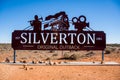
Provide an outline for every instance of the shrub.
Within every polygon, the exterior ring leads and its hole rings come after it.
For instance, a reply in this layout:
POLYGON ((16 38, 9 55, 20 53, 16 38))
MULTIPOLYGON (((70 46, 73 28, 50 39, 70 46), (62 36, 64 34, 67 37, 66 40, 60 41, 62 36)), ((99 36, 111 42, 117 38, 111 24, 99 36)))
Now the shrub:
POLYGON ((69 57, 68 53, 65 53, 63 56, 64 59, 69 59, 70 55, 69 57))
POLYGON ((47 60, 51 60, 51 58, 49 57, 47 58, 45 59, 47 60))
POLYGON ((86 57, 90 57, 94 55, 95 53, 91 51, 92 52, 88 52, 87 54, 85 54, 86 57))
POLYGON ((56 52, 53 50, 48 51, 51 53, 52 53, 56 52))
POLYGON ((105 54, 110 54, 111 53, 110 50, 105 50, 105 54))
POLYGON ((79 55, 77 54, 73 54, 68 58, 72 60, 77 60, 79 57, 79 55))
POLYGON ((20 59, 27 59, 27 57, 23 57, 20 59))
POLYGON ((34 51, 34 53, 37 53, 37 51, 34 51))
POLYGON ((80 58, 79 54, 74 54, 70 55, 67 53, 64 54, 62 59, 73 60, 78 60, 76 59, 80 58))
POLYGON ((58 54, 54 54, 51 56, 58 56, 58 54))

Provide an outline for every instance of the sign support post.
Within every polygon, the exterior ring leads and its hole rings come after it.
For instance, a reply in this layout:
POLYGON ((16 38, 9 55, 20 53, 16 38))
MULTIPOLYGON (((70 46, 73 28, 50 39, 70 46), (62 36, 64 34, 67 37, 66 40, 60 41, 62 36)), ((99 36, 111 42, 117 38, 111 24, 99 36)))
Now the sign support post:
POLYGON ((104 60, 104 50, 102 50, 102 59, 101 64, 103 64, 104 60))
POLYGON ((16 50, 14 50, 13 61, 13 63, 16 63, 16 50))

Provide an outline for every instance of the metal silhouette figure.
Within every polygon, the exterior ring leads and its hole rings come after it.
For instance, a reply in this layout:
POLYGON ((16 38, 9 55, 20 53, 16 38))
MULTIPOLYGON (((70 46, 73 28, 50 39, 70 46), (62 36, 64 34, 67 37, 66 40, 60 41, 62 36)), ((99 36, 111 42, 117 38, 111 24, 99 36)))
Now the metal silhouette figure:
POLYGON ((94 30, 89 27, 89 22, 86 22, 86 17, 83 15, 82 15, 77 18, 78 17, 73 17, 72 20, 69 20, 68 16, 64 11, 60 11, 62 12, 59 12, 53 15, 49 15, 46 17, 45 18, 44 22, 42 17, 40 18, 39 19, 37 15, 34 16, 34 19, 36 20, 32 20, 28 21, 30 22, 30 24, 32 27, 29 29, 28 29, 30 26, 27 27, 23 30, 27 30, 26 29, 30 30, 33 26, 33 30, 33 31, 38 32, 42 31, 42 24, 44 24, 43 29, 45 30, 60 31, 68 31, 70 27, 70 23, 71 23, 70 21, 72 21, 72 23, 73 24, 75 29, 77 29, 77 31, 82 31, 86 30, 91 31, 92 29, 92 31, 94 30))
POLYGON ((76 30, 77 29, 79 31, 83 31, 84 28, 89 27, 89 21, 87 24, 86 19, 87 18, 83 15, 80 15, 82 16, 79 16, 79 18, 75 17, 72 18, 72 22, 76 30))
POLYGON ((70 29, 69 28, 69 20, 67 15, 64 11, 60 11, 62 12, 57 13, 54 15, 50 15, 45 18, 46 21, 49 21, 45 24, 44 25, 44 29, 50 27, 51 27, 51 30, 60 30, 61 31, 70 29))
POLYGON ((33 26, 33 31, 37 32, 41 31, 42 27, 42 23, 39 19, 37 15, 35 15, 34 18, 36 20, 33 20, 29 21, 31 26, 33 26))

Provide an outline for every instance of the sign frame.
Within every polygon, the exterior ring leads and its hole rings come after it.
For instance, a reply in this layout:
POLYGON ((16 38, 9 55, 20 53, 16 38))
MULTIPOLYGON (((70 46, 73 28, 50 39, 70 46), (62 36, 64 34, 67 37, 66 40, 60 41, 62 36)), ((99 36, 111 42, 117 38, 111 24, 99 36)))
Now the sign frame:
POLYGON ((102 31, 81 31, 83 32, 79 31, 71 31, 73 30, 69 31, 49 31, 49 30, 38 32, 23 30, 15 30, 12 34, 12 48, 15 50, 104 50, 106 47, 106 34, 102 31), (52 34, 53 32, 53 38, 59 38, 60 36, 55 37, 56 33, 57 35, 61 34, 65 34, 61 36, 65 37, 64 36, 64 35, 68 35, 71 34, 73 39, 71 40, 75 40, 73 44, 70 44, 70 39, 72 38, 69 36, 66 37, 66 41, 68 41, 69 43, 67 44, 64 43, 60 44, 59 43, 55 44, 50 44, 49 42, 50 42, 49 40, 51 40, 51 36, 50 33, 52 34), (93 44, 91 44, 92 42, 90 44, 90 37, 93 37, 93 34, 95 34, 95 43, 93 44), (45 35, 48 34, 49 34, 48 38, 48 42, 47 42, 44 44, 43 44, 42 40, 46 40, 45 39, 47 40, 47 38, 45 35), (79 43, 77 43, 81 41, 79 41, 77 42, 78 38, 79 37, 80 40, 84 39, 84 41, 86 41, 84 44, 82 40, 81 44, 79 43), (32 39, 30 42, 30 40, 25 43, 21 44, 22 43, 19 43, 23 41, 24 43, 27 38, 28 39, 32 38, 30 39, 32 39), (46 34, 44 35, 44 37, 40 37, 39 38, 40 33, 46 34), (38 39, 44 38, 45 37, 46 37, 46 38, 41 40, 41 41, 42 43, 38 43, 39 40, 38 39), (36 40, 36 43, 32 43, 34 42, 33 39, 34 36, 36 40), (75 37, 75 35, 79 35, 79 36, 75 37), (88 37, 89 41, 89 43, 87 40, 88 37), (23 38, 22 40, 21 37, 23 37, 23 38), (20 35, 23 34, 22 36, 20 35), (32 34, 37 34, 35 35, 32 34), (50 48, 47 47, 52 47, 50 48), (70 47, 68 48, 65 47, 70 47), (25 38, 26 38, 25 40, 24 38, 25 38), (87 44, 88 42, 89 44, 87 44), (39 45, 39 49, 38 47, 39 45), (90 36, 87 36, 88 35, 90 36), (67 38, 68 37, 70 38, 67 38))

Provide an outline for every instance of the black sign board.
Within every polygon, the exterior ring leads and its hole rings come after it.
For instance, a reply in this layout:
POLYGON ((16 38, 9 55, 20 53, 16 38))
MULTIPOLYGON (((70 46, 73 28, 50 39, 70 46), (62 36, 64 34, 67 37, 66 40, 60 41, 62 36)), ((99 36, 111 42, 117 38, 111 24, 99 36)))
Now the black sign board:
POLYGON ((106 39, 105 35, 106 36, 104 32, 102 31, 51 31, 47 30, 39 32, 23 30, 19 31, 21 30, 17 30, 12 33, 12 46, 14 50, 104 50, 106 46, 106 39))

